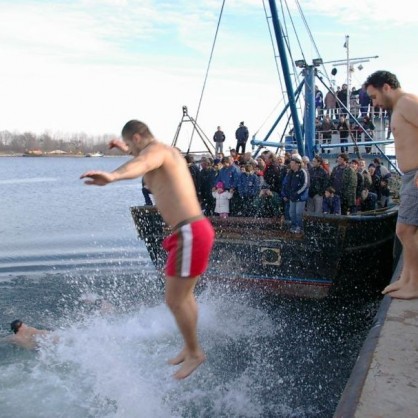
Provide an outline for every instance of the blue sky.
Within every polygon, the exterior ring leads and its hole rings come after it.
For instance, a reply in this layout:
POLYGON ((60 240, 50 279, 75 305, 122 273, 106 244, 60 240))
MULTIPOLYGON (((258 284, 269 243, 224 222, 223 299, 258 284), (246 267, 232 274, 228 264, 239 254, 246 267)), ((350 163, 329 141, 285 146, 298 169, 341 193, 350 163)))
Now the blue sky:
MULTIPOLYGON (((0 40, 2 55, 0 70, 0 130, 64 133, 84 132, 91 134, 119 133, 124 123, 133 117, 147 122, 156 136, 165 142, 170 143, 181 118, 183 105, 188 105, 192 117, 196 113, 222 0, 185 0, 171 1, 149 0, 84 0, 58 1, 0 0, 0 40)), ((245 121, 252 134, 260 129, 260 135, 270 127, 269 122, 262 124, 282 98, 280 84, 277 74, 262 0, 226 0, 225 7, 205 94, 198 121, 210 138, 217 126, 221 124, 227 136, 227 145, 234 145, 233 134, 240 121, 245 121)), ((355 65, 351 84, 359 87, 368 74, 378 69, 387 69, 397 74, 404 89, 418 94, 415 42, 418 16, 414 13, 412 0, 352 0, 346 4, 317 0, 299 1, 323 61, 345 59, 347 50, 343 46, 346 34, 350 36, 350 58, 379 55, 376 60, 363 64, 362 72, 355 65)), ((305 58, 309 62, 318 55, 304 29, 295 0, 284 2, 277 1, 278 8, 290 8, 305 58)), ((289 37, 293 45, 293 59, 301 59, 302 53, 294 42, 295 37, 290 28, 289 37)), ((346 78, 345 67, 338 67, 336 83, 340 85, 346 78)), ((187 136, 187 125, 182 132, 187 136)))

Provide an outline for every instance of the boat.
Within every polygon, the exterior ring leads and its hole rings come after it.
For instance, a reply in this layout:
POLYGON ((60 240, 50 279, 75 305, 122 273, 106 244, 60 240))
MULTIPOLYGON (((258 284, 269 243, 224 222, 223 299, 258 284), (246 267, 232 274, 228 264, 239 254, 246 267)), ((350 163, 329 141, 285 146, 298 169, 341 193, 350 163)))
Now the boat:
POLYGON ((104 155, 104 154, 100 152, 97 152, 93 153, 88 153, 84 156, 87 157, 103 157, 104 155))
MULTIPOLYGON (((216 237, 209 267, 203 278, 204 283, 220 281, 232 286, 259 288, 265 291, 301 297, 318 298, 337 296, 375 294, 389 283, 400 250, 395 233, 398 209, 397 203, 386 208, 349 215, 304 215, 304 234, 291 234, 280 219, 231 216, 225 219, 218 217, 209 217, 215 229, 216 237)), ((254 156, 264 147, 297 148, 300 155, 307 155, 311 158, 318 153, 326 158, 336 158, 337 154, 330 153, 330 149, 339 147, 343 144, 319 144, 315 142, 315 120, 314 89, 318 63, 311 65, 301 64, 304 77, 303 82, 295 89, 290 78, 283 33, 274 0, 269 0, 270 11, 289 99, 285 109, 290 111, 293 124, 293 135, 289 140, 283 132, 284 141, 277 143, 270 142, 269 137, 286 111, 283 111, 266 137, 262 140, 252 139, 251 143, 255 149, 254 156), (305 114, 303 131, 299 121, 296 99, 300 94, 305 85, 305 114)), ((165 264, 166 254, 161 244, 170 231, 155 207, 137 206, 130 209, 139 237, 143 240, 156 269, 161 270, 165 264)), ((358 147, 372 144, 380 151, 381 140, 366 137, 366 142, 353 142, 354 156, 360 156, 358 147)), ((394 160, 380 152, 370 155, 360 155, 366 159, 379 157, 384 159, 395 175, 399 173, 394 160)), ((341 102, 341 106, 354 118, 345 104, 341 102)), ((187 112, 183 106, 183 117, 188 116, 187 112)))

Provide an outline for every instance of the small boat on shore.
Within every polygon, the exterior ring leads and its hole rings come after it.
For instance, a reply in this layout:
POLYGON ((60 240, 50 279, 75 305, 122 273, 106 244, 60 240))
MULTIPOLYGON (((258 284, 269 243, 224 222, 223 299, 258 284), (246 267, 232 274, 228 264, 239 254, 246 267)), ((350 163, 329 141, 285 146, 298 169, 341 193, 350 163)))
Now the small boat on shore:
POLYGON ((104 155, 104 154, 100 152, 97 152, 93 153, 89 153, 84 156, 86 157, 103 157, 104 155))

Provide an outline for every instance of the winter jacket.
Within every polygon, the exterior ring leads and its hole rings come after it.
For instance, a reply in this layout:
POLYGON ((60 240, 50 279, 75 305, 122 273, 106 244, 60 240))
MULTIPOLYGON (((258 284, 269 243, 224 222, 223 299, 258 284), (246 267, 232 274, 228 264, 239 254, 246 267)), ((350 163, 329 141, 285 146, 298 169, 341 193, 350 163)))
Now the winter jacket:
POLYGON ((309 175, 305 169, 302 168, 296 171, 290 170, 286 176, 287 180, 285 183, 286 190, 285 194, 292 202, 305 201, 308 199, 309 181, 309 175))
POLYGON ((230 188, 235 188, 239 177, 241 173, 239 169, 236 165, 232 165, 228 167, 222 167, 219 171, 217 175, 214 180, 213 186, 215 186, 217 182, 221 182, 224 184, 224 188, 227 190, 232 189, 230 188))
POLYGON ((323 213, 328 214, 336 214, 340 215, 341 213, 341 203, 340 199, 338 195, 334 195, 333 197, 327 197, 329 198, 324 197, 323 202, 323 213))
POLYGON ((256 174, 252 173, 247 173, 245 172, 240 175, 238 179, 236 187, 240 196, 243 197, 253 197, 257 196, 260 190, 260 179, 256 174))
POLYGON ((320 166, 313 168, 309 171, 310 178, 309 197, 313 197, 317 195, 323 196, 325 191, 329 184, 329 176, 323 167, 320 166))
POLYGON ((220 214, 221 213, 229 213, 230 211, 229 206, 229 201, 232 197, 232 193, 228 191, 225 191, 221 193, 218 193, 218 191, 213 191, 212 194, 216 201, 215 208, 215 212, 220 214))
POLYGON ((214 142, 224 142, 226 137, 223 131, 216 131, 213 138, 214 142))
POLYGON ((235 136, 239 144, 245 144, 247 141, 249 136, 249 132, 247 127, 245 126, 240 126, 236 131, 235 136))

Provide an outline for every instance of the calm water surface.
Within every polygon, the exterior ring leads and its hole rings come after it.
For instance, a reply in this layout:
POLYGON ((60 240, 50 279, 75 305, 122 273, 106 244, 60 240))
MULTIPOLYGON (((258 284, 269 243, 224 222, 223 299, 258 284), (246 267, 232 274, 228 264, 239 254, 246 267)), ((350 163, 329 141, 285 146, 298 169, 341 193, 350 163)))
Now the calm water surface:
POLYGON ((176 354, 182 346, 173 318, 164 303, 163 286, 150 261, 144 246, 137 238, 128 207, 143 203, 139 181, 124 182, 103 187, 86 187, 78 177, 88 169, 112 170, 124 162, 125 158, 5 158, 0 159, 0 336, 9 335, 9 322, 18 318, 32 325, 53 330, 60 339, 56 345, 45 340, 38 351, 28 351, 0 343, 0 414, 1 418, 65 417, 331 417, 376 310, 377 302, 334 300, 314 301, 277 297, 210 286, 198 290, 200 338, 209 359, 186 381, 173 381, 173 367, 166 364, 166 359, 176 354), (95 299, 105 299, 111 308, 103 311, 95 299))

